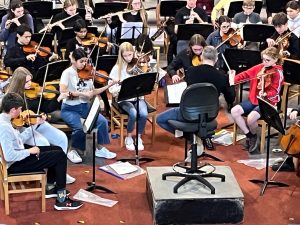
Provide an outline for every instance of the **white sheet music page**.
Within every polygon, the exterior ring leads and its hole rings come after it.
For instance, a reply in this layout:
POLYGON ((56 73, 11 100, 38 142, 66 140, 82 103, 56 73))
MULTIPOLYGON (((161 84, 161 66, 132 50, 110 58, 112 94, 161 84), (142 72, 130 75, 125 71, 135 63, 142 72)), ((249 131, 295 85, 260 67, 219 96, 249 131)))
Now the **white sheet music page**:
POLYGON ((128 39, 137 38, 141 33, 142 35, 143 29, 143 22, 124 22, 123 24, 122 22, 121 33, 121 39, 128 39))
POLYGON ((136 170, 137 172, 137 168, 128 162, 118 162, 108 165, 116 172, 121 175, 135 172, 136 170))
POLYGON ((178 83, 170 85, 167 86, 168 98, 169 104, 179 104, 180 102, 183 91, 187 88, 187 83, 185 82, 182 82, 178 83))

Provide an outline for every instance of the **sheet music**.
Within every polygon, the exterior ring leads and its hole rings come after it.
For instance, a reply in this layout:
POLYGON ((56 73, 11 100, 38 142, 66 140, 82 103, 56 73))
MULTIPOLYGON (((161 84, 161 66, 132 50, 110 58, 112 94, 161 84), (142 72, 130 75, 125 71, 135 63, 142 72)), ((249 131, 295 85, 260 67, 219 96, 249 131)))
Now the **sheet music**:
POLYGON ((141 33, 142 35, 143 29, 143 22, 124 22, 123 24, 122 22, 121 33, 121 39, 132 39, 132 37, 137 38, 141 33), (134 33, 134 37, 133 35, 134 33))
POLYGON ((185 82, 182 82, 174 84, 170 85, 167 85, 167 98, 168 104, 179 104, 180 102, 183 91, 187 88, 187 83, 185 82))
POLYGON ((137 172, 137 168, 129 163, 130 162, 118 162, 108 165, 117 173, 121 175, 122 175, 135 172, 136 170, 137 172))
POLYGON ((91 130, 96 117, 98 116, 100 109, 100 101, 98 97, 95 97, 95 98, 89 113, 87 117, 84 122, 83 128, 84 132, 89 132, 91 130))

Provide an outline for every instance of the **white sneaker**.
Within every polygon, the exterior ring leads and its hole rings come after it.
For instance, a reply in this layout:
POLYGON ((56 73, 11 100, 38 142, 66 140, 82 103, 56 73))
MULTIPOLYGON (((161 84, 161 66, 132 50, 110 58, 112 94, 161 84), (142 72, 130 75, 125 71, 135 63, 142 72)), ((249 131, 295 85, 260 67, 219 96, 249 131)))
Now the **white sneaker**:
POLYGON ((126 149, 130 151, 134 151, 135 149, 134 142, 132 138, 133 137, 126 137, 125 139, 125 143, 126 149))
POLYGON ((116 153, 111 152, 105 147, 100 148, 102 149, 96 149, 95 156, 97 157, 109 159, 112 159, 116 157, 116 153))
MULTIPOLYGON (((197 156, 201 156, 204 150, 204 149, 201 139, 197 137, 196 141, 197 143, 197 156)), ((186 157, 185 162, 191 162, 191 154, 192 150, 189 150, 187 155, 187 159, 186 157)))
POLYGON ((75 182, 76 180, 76 179, 68 174, 66 174, 66 184, 71 184, 75 182))
POLYGON ((139 137, 138 138, 138 150, 140 151, 144 150, 144 147, 142 139, 139 137))
POLYGON ((81 163, 82 161, 82 159, 79 155, 76 150, 72 150, 67 153, 67 157, 71 162, 76 163, 81 163))

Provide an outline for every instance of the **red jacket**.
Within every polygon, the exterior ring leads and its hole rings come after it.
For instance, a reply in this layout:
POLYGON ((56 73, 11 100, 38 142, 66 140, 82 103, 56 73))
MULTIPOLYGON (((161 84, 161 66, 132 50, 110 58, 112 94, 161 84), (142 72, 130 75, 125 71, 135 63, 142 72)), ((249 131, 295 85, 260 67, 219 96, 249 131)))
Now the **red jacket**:
MULTIPOLYGON (((251 103, 255 105, 259 105, 258 104, 257 96, 259 95, 260 89, 257 88, 259 81, 259 79, 254 79, 257 75, 263 68, 264 67, 262 63, 261 63, 245 71, 240 73, 235 76, 235 83, 241 82, 244 80, 248 80, 249 78, 250 86, 249 94, 248 98, 251 103)), ((271 78, 271 84, 263 90, 265 91, 263 92, 267 93, 266 100, 271 103, 271 104, 276 105, 276 103, 280 101, 280 91, 284 81, 282 65, 275 65, 272 70, 272 72, 274 68, 275 72, 276 73, 272 73, 271 78)))

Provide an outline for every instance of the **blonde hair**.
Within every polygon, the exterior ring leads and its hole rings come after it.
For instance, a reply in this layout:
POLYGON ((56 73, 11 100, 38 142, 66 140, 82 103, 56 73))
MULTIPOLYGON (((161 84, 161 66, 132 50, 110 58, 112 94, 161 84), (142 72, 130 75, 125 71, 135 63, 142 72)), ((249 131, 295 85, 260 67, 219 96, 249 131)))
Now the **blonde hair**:
POLYGON ((77 0, 65 0, 63 4, 63 8, 65 9, 71 6, 76 5, 77 8, 78 5, 77 0))
POLYGON ((243 2, 243 6, 251 6, 255 7, 255 1, 253 0, 244 0, 243 2))
POLYGON ((123 68, 123 67, 127 66, 127 62, 125 61, 123 57, 123 53, 126 51, 130 51, 134 52, 134 49, 132 44, 128 42, 123 42, 119 47, 118 58, 116 64, 118 67, 118 76, 120 81, 121 77, 121 72, 123 68))
POLYGON ((281 65, 282 65, 283 61, 282 59, 282 55, 280 53, 279 49, 278 49, 274 47, 269 47, 267 48, 263 51, 261 52, 261 56, 266 55, 274 59, 278 59, 277 60, 276 64, 281 65))
POLYGON ((23 67, 18 67, 14 72, 11 79, 10 83, 6 91, 6 93, 10 93, 13 92, 17 93, 22 96, 24 95, 24 91, 26 82, 26 77, 29 76, 33 77, 32 76, 31 72, 27 69, 23 67))
MULTIPOLYGON (((147 34, 148 29, 146 28, 148 28, 148 24, 147 20, 148 20, 147 14, 142 0, 140 0, 141 4, 141 8, 140 12, 139 10, 140 14, 143 24, 143 29, 144 27, 143 32, 145 34, 147 34)), ((133 0, 129 0, 127 5, 127 9, 130 10, 132 10, 133 9, 132 4, 133 0)))

